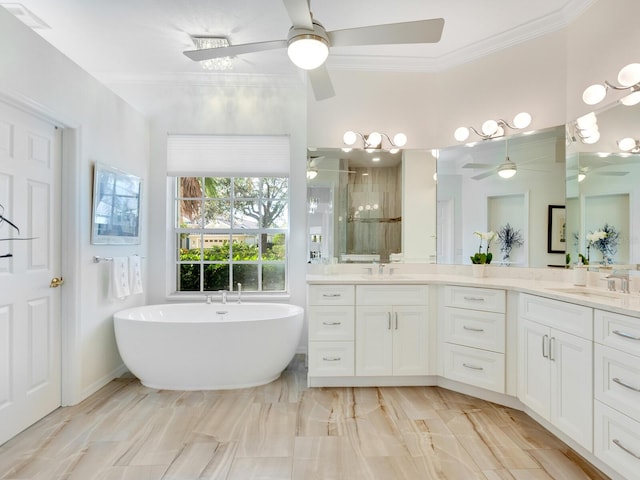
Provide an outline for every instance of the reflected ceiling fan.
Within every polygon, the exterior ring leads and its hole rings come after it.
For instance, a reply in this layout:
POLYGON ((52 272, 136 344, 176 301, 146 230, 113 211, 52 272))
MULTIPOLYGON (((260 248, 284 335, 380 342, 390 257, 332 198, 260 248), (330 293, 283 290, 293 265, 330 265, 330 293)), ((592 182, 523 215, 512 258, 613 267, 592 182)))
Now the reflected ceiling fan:
POLYGON ((352 170, 332 169, 323 168, 319 167, 319 163, 327 157, 324 156, 309 156, 307 163, 307 179, 310 180, 314 179, 318 174, 320 172, 348 173, 351 174, 357 172, 352 170))
MULTIPOLYGON (((462 166, 462 168, 480 169, 487 169, 484 172, 471 177, 474 180, 480 180, 497 173, 501 178, 508 179, 516 175, 520 165, 521 166, 527 163, 533 162, 545 157, 539 157, 528 160, 525 162, 519 162, 519 166, 510 159, 508 151, 508 140, 505 140, 505 161, 497 165, 493 164, 475 163, 467 163, 462 166)), ((523 170, 538 171, 534 169, 523 168, 523 170)))
POLYGON ((293 23, 285 40, 275 40, 213 48, 184 51, 185 55, 195 61, 201 61, 275 49, 286 48, 290 59, 297 66, 308 71, 309 78, 316 100, 323 100, 335 95, 328 72, 324 63, 331 47, 395 44, 436 43, 440 41, 444 25, 444 19, 438 18, 416 21, 360 27, 333 31, 326 31, 322 24, 313 18, 308 0, 282 0, 293 23))

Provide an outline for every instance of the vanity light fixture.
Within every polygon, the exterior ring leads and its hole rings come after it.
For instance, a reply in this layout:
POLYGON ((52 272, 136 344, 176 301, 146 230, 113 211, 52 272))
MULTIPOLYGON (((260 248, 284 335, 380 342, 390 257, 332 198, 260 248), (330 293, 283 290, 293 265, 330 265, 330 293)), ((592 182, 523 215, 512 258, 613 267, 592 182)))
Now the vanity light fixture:
POLYGON ((505 120, 501 119, 495 120, 491 119, 484 122, 479 132, 475 127, 460 127, 455 130, 454 137, 457 141, 464 142, 469 138, 471 130, 472 131, 484 140, 501 137, 505 135, 505 128, 516 130, 524 129, 531 124, 532 118, 530 114, 526 112, 521 112, 515 116, 513 121, 511 124, 505 120))
POLYGON ((640 103, 640 63, 631 63, 622 68, 618 74, 617 80, 619 85, 616 85, 605 80, 603 84, 594 84, 584 90, 582 98, 587 105, 595 105, 603 101, 610 89, 618 91, 627 91, 631 92, 619 100, 624 106, 631 106, 640 103))
MULTIPOLYGON (((228 41, 225 37, 197 36, 192 36, 191 39, 197 50, 198 49, 202 49, 226 47, 230 45, 228 41)), ((227 57, 213 58, 214 59, 204 60, 199 62, 203 69, 211 71, 217 71, 230 70, 233 66, 231 61, 231 57, 227 57)))
POLYGON ((635 139, 627 137, 617 141, 618 146, 623 152, 627 152, 636 154, 640 153, 640 140, 635 139))
POLYGON ((362 142, 362 147, 360 147, 370 153, 379 150, 387 150, 391 153, 397 153, 407 142, 407 136, 402 133, 395 134, 392 140, 386 133, 381 133, 374 131, 368 134, 364 134, 352 131, 347 131, 343 136, 343 142, 350 148, 358 142, 359 138, 362 142), (385 148, 385 143, 388 143, 389 148, 385 148))

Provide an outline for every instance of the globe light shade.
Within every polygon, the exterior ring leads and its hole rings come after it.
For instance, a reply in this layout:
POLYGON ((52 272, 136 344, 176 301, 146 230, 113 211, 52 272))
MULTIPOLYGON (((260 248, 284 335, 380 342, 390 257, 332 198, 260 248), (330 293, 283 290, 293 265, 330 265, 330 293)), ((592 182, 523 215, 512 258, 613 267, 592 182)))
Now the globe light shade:
POLYGON ((589 128, 597 123, 597 118, 594 112, 591 112, 587 114, 580 117, 576 120, 576 124, 579 129, 583 130, 589 128))
POLYGON ((460 127, 455 130, 454 134, 454 138, 458 141, 464 141, 468 139, 470 134, 470 130, 466 127, 460 127))
POLYGON ((407 142, 407 137, 405 134, 401 133, 397 133, 393 138, 393 142, 395 146, 399 147, 403 147, 407 142))
POLYGON ((528 127, 531 124, 532 118, 530 114, 526 112, 521 112, 514 117, 513 124, 516 128, 521 129, 528 127))
POLYGON ((366 140, 367 145, 371 147, 375 147, 379 145, 382 141, 382 137, 380 133, 375 131, 370 133, 367 137, 367 142, 366 140))
POLYGON ((626 152, 630 151, 636 147, 636 142, 633 138, 627 137, 619 140, 618 141, 618 146, 622 151, 626 151, 626 152))
POLYGON ((318 67, 324 63, 328 56, 329 51, 327 42, 319 36, 306 35, 292 38, 289 43, 287 51, 290 60, 298 67, 305 70, 312 70, 318 67))
POLYGON ((351 146, 352 145, 356 142, 357 138, 357 134, 355 132, 351 131, 346 131, 343 136, 343 140, 344 144, 351 146))
POLYGON ((498 175, 502 178, 507 179, 511 178, 516 174, 517 170, 515 164, 509 162, 500 166, 499 170, 498 171, 498 175))
POLYGON ((494 120, 486 120, 482 125, 481 129, 483 133, 484 134, 489 136, 493 135, 497 132, 498 128, 498 123, 494 120))
POLYGON ((607 90, 607 86, 600 84, 592 85, 585 90, 582 97, 585 104, 590 105, 595 105, 601 102, 605 98, 607 90))
POLYGON ((593 144, 600 140, 600 132, 596 130, 594 133, 582 139, 585 144, 593 144))
POLYGON ((634 90, 633 92, 620 99, 620 103, 626 106, 632 106, 637 105, 640 101, 640 90, 634 90))
POLYGON ((640 83, 640 63, 633 63, 628 65, 627 65, 621 69, 618 75, 618 81, 622 86, 627 87, 640 83))
POLYGON ((391 148, 389 151, 390 154, 396 154, 401 150, 398 148, 391 148))

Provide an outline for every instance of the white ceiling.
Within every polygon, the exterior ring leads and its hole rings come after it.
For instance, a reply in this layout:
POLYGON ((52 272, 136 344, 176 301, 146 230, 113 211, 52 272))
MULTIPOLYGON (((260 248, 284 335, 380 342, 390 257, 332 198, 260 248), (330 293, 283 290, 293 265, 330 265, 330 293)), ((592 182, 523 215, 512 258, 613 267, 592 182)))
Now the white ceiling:
MULTIPOLYGON (((51 27, 35 31, 86 70, 106 84, 174 79, 181 82, 196 78, 200 82, 213 77, 181 53, 193 47, 189 35, 223 35, 233 44, 285 39, 291 22, 281 0, 19 0, 21 4, 51 27)), ((596 0, 393 0, 311 0, 313 16, 329 30, 441 17, 446 19, 442 39, 438 44, 332 48, 327 65, 329 69, 353 69, 415 71, 440 71, 564 27, 596 0)), ((298 73, 288 60, 284 49, 234 57, 232 75, 294 75, 298 73)))

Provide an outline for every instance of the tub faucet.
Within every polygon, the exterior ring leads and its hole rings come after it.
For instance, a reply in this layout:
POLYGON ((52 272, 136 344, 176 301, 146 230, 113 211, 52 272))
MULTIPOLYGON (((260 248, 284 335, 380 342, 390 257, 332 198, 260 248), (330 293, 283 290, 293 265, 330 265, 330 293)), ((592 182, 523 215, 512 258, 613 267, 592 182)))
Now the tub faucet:
POLYGON ((381 264, 378 264, 378 275, 383 275, 385 266, 387 266, 383 263, 379 263, 381 264))
POLYGON ((242 303, 241 299, 242 289, 242 285, 241 283, 237 283, 237 289, 238 293, 237 298, 237 303, 240 304, 242 303))
POLYGON ((225 290, 221 290, 221 300, 222 304, 226 304, 227 302, 227 293, 229 293, 225 290))
POLYGON ((206 304, 211 304, 212 302, 212 300, 211 295, 206 295, 206 304))

